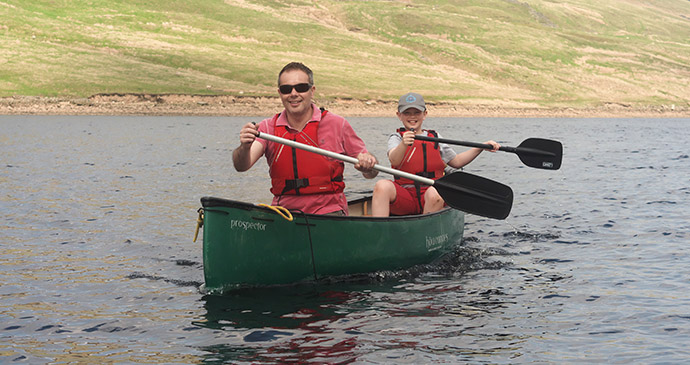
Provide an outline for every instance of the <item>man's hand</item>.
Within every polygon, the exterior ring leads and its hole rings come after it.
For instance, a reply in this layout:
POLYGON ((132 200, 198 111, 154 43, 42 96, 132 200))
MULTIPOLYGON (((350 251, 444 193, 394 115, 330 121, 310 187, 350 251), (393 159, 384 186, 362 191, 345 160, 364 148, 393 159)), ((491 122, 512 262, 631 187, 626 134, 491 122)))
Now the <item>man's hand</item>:
POLYGON ((232 158, 235 169, 240 172, 245 171, 252 167, 255 162, 263 153, 263 146, 258 142, 256 147, 252 147, 258 133, 258 126, 253 123, 247 123, 242 128, 239 135, 240 145, 233 151, 232 158))
POLYGON ((258 126, 253 123, 246 123, 242 128, 239 135, 240 143, 240 147, 248 148, 255 140, 258 133, 258 126))
POLYGON ((378 171, 373 169, 374 165, 378 162, 375 156, 367 152, 368 153, 361 153, 357 155, 358 163, 353 166, 358 170, 362 172, 363 176, 368 179, 374 178, 378 175, 378 171))

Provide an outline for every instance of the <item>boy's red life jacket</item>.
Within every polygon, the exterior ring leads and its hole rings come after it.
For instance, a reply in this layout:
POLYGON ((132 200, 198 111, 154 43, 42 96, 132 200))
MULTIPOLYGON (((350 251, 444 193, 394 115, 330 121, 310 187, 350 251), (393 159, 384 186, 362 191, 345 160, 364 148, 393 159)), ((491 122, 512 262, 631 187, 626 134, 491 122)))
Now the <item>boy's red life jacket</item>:
MULTIPOLYGON (((344 164, 339 161, 329 160, 325 156, 284 145, 279 145, 269 169, 272 182, 271 192, 276 196, 285 195, 298 195, 332 193, 338 193, 344 191, 345 185, 343 181, 344 164)), ((318 147, 318 130, 319 122, 309 122, 301 132, 295 133, 289 131, 287 126, 275 126, 279 113, 273 119, 275 135, 311 146, 318 147)), ((328 111, 322 110, 322 119, 328 111)))
MULTIPOLYGON (((415 140, 412 146, 408 146, 401 164, 395 167, 400 170, 435 180, 440 178, 444 175, 445 163, 441 157, 440 148, 437 142, 424 141, 420 140, 415 140)), ((415 184, 415 181, 405 178, 395 176, 395 181, 402 185, 408 185, 415 184)), ((427 136, 437 138, 437 133, 432 130, 427 130, 427 136)), ((403 127, 397 130, 402 136, 406 131, 403 127)))

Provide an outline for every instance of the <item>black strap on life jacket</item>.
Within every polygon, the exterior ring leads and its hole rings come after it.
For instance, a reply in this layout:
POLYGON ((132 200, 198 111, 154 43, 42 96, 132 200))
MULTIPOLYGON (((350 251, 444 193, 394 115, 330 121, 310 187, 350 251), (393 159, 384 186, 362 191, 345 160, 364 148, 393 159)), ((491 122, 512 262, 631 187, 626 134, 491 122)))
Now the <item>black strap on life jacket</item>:
MULTIPOLYGON (((432 178, 436 175, 432 172, 428 172, 427 157, 427 143, 422 143, 423 160, 424 162, 423 171, 414 174, 420 176, 427 178, 432 178)), ((417 182, 414 182, 414 185, 416 193, 416 197, 418 201, 420 207, 423 211, 421 191, 421 183, 417 182)), ((433 130, 427 130, 427 134, 431 134, 434 138, 438 138, 438 133, 433 130)), ((398 128, 398 132, 403 132, 408 131, 404 127, 398 128)), ((434 149, 439 149, 439 143, 437 140, 434 144, 434 149)))
MULTIPOLYGON (((309 181, 307 178, 301 179, 297 178, 295 179, 286 179, 284 188, 282 194, 288 191, 292 190, 296 190, 296 195, 300 195, 299 187, 304 187, 309 185, 309 181)), ((295 177, 299 177, 297 159, 296 148, 291 148, 293 164, 293 172, 295 177)))
MULTIPOLYGON (((293 147, 289 147, 291 148, 293 164, 293 170, 295 179, 285 179, 285 186, 281 194, 282 195, 288 191, 295 190, 296 195, 301 195, 299 190, 300 188, 309 186, 309 178, 296 178, 299 176, 298 172, 297 153, 297 149, 293 147)), ((322 119, 328 112, 324 107, 320 107, 321 115, 322 119)), ((338 182, 343 181, 342 176, 332 180, 338 182)))
POLYGON ((302 179, 294 179, 286 180, 285 183, 286 184, 282 193, 283 194, 288 191, 292 190, 296 190, 296 195, 300 195, 299 190, 300 188, 304 187, 309 186, 309 181, 306 177, 302 179))

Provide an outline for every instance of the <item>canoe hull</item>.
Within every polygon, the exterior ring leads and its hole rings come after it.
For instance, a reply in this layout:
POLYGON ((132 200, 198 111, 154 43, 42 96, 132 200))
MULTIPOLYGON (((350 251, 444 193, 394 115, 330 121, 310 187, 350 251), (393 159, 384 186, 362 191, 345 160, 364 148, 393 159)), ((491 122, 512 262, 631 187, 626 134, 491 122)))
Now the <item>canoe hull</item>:
POLYGON ((202 203, 204 213, 203 236, 203 249, 205 289, 211 292, 219 292, 249 286, 279 285, 318 280, 332 276, 357 274, 386 270, 395 270, 432 262, 448 252, 461 241, 464 227, 464 214, 456 209, 447 209, 431 214, 399 217, 377 218, 362 216, 362 206, 366 207, 367 199, 361 199, 350 203, 350 217, 341 217, 293 213, 294 221, 289 221, 270 209, 242 202, 204 196, 202 203))

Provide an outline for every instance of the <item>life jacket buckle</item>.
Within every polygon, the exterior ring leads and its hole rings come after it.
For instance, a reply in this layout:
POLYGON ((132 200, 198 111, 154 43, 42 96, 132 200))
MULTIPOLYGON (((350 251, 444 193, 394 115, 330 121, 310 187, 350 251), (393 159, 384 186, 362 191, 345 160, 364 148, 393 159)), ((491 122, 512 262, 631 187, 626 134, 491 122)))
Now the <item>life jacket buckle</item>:
POLYGON ((301 179, 291 179, 285 180, 285 186, 284 191, 295 190, 305 187, 309 186, 309 180, 308 178, 305 178, 301 179))

